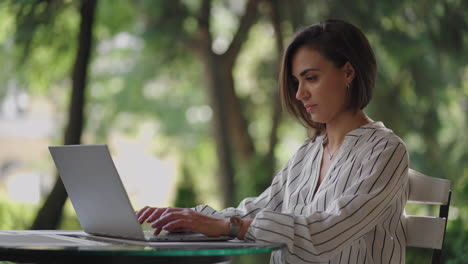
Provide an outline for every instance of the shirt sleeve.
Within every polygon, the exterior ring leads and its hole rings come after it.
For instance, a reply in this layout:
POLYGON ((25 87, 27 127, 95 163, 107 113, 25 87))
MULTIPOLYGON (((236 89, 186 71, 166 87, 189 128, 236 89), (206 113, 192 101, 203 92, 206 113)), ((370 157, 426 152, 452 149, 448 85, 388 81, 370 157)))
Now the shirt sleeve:
POLYGON ((296 164, 302 161, 298 153, 306 151, 309 146, 309 142, 307 139, 304 143, 285 165, 282 170, 277 173, 273 179, 271 185, 262 193, 257 197, 250 197, 242 200, 237 208, 231 207, 218 211, 207 205, 199 205, 193 208, 192 209, 200 213, 218 218, 228 218, 232 216, 240 216, 241 218, 250 219, 254 218, 260 210, 269 210, 273 212, 280 211, 283 203, 283 199, 286 186, 285 186, 290 169, 296 164))
POLYGON ((362 159, 363 170, 361 174, 338 198, 334 200, 326 211, 314 211, 310 208, 305 208, 305 212, 301 215, 290 213, 282 213, 265 208, 259 211, 248 229, 246 236, 246 241, 261 241, 275 243, 282 243, 287 245, 286 254, 302 261, 309 262, 326 261, 365 235, 387 216, 394 200, 406 195, 404 190, 407 186, 408 156, 405 145, 400 142, 390 142, 383 139, 373 147, 372 151, 362 159))

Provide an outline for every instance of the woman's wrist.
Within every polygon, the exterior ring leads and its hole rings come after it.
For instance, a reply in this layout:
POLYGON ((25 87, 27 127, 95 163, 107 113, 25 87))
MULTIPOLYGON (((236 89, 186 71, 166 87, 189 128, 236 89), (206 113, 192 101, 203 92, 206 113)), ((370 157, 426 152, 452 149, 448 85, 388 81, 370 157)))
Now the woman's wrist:
POLYGON ((222 230, 223 230, 221 234, 223 236, 228 236, 230 232, 230 222, 229 218, 227 219, 220 219, 222 224, 222 230))
MULTIPOLYGON (((253 219, 245 219, 247 220, 242 220, 239 230, 236 237, 241 240, 245 239, 245 235, 253 219)), ((229 218, 227 219, 222 219, 221 222, 222 230, 221 235, 230 235, 231 231, 231 222, 229 218)))
POLYGON ((239 232, 237 236, 238 239, 243 240, 245 239, 245 236, 249 227, 253 220, 254 219, 245 219, 247 220, 243 220, 243 222, 240 228, 239 232))

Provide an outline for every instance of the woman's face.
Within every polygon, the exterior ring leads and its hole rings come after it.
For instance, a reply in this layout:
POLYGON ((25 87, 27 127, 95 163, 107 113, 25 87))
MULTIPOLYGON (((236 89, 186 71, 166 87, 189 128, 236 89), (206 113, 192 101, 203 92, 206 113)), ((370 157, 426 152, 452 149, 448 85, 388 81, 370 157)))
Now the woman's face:
POLYGON ((354 70, 348 61, 342 68, 337 68, 332 61, 329 60, 319 52, 309 47, 300 47, 294 55, 292 61, 292 78, 295 83, 297 88, 296 99, 301 101, 313 121, 321 123, 329 123, 336 119, 339 115, 345 111, 348 103, 347 86, 351 82, 354 77, 354 70))

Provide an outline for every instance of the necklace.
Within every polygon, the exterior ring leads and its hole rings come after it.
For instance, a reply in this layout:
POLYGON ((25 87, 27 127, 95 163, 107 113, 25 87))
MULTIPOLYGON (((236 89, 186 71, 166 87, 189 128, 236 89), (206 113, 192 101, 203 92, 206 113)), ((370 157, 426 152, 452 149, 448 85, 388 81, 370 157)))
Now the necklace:
POLYGON ((326 149, 328 153, 327 152, 330 161, 331 160, 332 160, 337 151, 338 151, 339 147, 338 145, 338 148, 332 153, 331 153, 328 147, 328 144, 326 144, 325 149, 326 149))

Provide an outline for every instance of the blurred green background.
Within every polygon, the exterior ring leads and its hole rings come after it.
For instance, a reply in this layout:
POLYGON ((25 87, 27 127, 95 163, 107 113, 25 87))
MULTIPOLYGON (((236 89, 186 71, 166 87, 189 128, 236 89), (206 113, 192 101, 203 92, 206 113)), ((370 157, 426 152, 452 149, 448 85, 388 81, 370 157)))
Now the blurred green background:
MULTIPOLYGON (((303 27, 328 18, 344 19, 360 27, 369 39, 377 57, 379 68, 374 98, 366 112, 375 120, 381 120, 407 143, 412 168, 428 175, 453 181, 453 192, 444 252, 445 263, 468 263, 468 156, 467 152, 468 68, 468 1, 458 0, 385 1, 291 0, 218 0, 159 0, 2 0, 0 7, 0 229, 81 229, 48 155, 47 146, 54 144, 88 144, 107 143, 114 154, 121 153, 121 163, 131 163, 134 167, 119 169, 135 208, 151 203, 157 206, 191 206, 207 203, 219 209, 236 205, 244 197, 257 195, 268 186, 273 176, 306 137, 305 129, 282 112, 277 92, 277 78, 282 51, 294 32, 303 27), (130 170, 148 164, 138 174, 130 170), (135 156, 144 152, 146 158, 135 156)), ((431 251, 408 249, 407 263, 428 263, 431 251)), ((437 214, 437 208, 411 205, 407 212, 414 214, 437 214)), ((253 259, 237 257, 234 261, 238 263, 268 261, 267 255, 253 259)))

